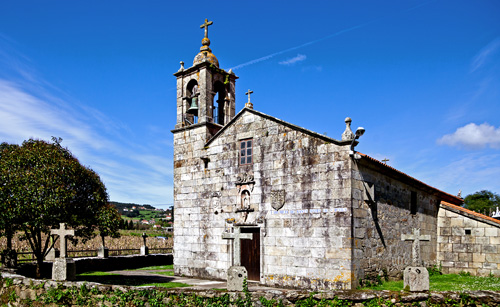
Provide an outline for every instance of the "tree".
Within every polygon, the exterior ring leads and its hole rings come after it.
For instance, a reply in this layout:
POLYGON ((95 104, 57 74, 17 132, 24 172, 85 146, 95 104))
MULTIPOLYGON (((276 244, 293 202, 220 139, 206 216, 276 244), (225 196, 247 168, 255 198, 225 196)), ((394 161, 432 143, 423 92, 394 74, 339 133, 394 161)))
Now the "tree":
POLYGON ((493 210, 500 205, 500 195, 487 190, 483 190, 473 194, 467 195, 464 200, 464 207, 470 210, 477 212, 485 213, 491 209, 493 210))
POLYGON ((120 236, 119 232, 120 226, 122 222, 121 216, 116 208, 109 204, 104 205, 99 211, 97 218, 98 222, 98 228, 102 241, 102 245, 104 249, 105 245, 105 237, 109 236, 113 238, 117 238, 120 236))
POLYGON ((2 263, 8 267, 16 263, 17 254, 12 250, 12 238, 18 228, 17 218, 17 206, 12 200, 10 196, 12 193, 13 187, 8 183, 9 171, 8 173, 9 166, 15 158, 14 154, 20 146, 3 143, 0 146, 0 213, 1 211, 0 220, 0 236, 5 236, 7 240, 7 248, 2 251, 2 263))
POLYGON ((75 230, 75 237, 71 240, 87 240, 93 237, 99 224, 98 217, 108 202, 108 197, 105 187, 96 173, 89 168, 82 166, 67 148, 63 148, 60 144, 61 139, 53 138, 54 143, 38 140, 30 140, 23 142, 22 146, 9 146, 9 154, 1 156, 1 178, 0 187, 5 190, 0 193, 3 197, 7 197, 9 204, 14 206, 15 224, 22 231, 32 250, 37 261, 36 276, 40 277, 43 260, 51 246, 50 239, 50 229, 59 227, 59 223, 65 223, 75 230))

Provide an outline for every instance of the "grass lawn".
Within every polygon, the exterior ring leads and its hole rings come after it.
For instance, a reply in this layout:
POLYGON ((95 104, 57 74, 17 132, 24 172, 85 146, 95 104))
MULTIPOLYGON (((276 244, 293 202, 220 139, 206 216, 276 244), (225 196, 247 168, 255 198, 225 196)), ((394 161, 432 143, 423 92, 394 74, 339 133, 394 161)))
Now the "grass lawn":
POLYGON ((133 269, 136 270, 173 270, 173 265, 165 265, 161 266, 155 266, 145 267, 137 269, 133 269))
MULTIPOLYGON (((487 290, 500 291, 500 278, 496 277, 480 277, 455 274, 448 274, 444 275, 436 275, 430 276, 430 291, 454 291, 477 290, 487 290)), ((403 280, 399 281, 393 281, 385 282, 381 285, 362 288, 362 289, 381 290, 387 290, 398 291, 403 290, 403 280)))
MULTIPOLYGON (((167 288, 186 287, 191 286, 184 283, 173 282, 159 283, 151 283, 147 281, 147 278, 142 278, 135 276, 128 276, 105 272, 95 271, 97 272, 88 272, 77 275, 77 281, 84 281, 95 282, 103 284, 123 285, 132 286, 154 286, 167 288)), ((169 276, 173 276, 173 271, 166 272, 153 272, 151 273, 169 276)), ((168 268, 170 266, 159 266, 157 267, 149 267, 163 270, 168 268)), ((145 267, 140 270, 146 269, 145 267)), ((155 269, 148 269, 153 270, 155 269)))

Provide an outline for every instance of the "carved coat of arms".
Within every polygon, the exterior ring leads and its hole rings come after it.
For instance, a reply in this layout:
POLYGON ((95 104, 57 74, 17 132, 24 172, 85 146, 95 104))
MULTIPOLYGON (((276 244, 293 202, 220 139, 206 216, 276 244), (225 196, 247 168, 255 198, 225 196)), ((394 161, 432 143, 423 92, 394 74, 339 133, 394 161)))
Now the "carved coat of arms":
POLYGON ((285 191, 283 190, 274 190, 276 191, 271 191, 271 204, 272 208, 276 210, 280 210, 284 205, 285 201, 285 191))

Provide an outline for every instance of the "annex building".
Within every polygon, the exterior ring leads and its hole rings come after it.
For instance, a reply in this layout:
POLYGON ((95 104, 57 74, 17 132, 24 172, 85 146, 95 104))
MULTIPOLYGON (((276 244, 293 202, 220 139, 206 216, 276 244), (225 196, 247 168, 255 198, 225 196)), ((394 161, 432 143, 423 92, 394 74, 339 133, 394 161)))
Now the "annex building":
POLYGON ((426 267, 441 263, 444 272, 469 271, 478 275, 500 274, 500 245, 498 221, 462 208, 462 199, 439 190, 366 155, 355 152, 356 134, 351 131, 349 118, 339 125, 339 140, 311 131, 255 110, 250 100, 236 115, 235 108, 235 83, 238 78, 231 70, 223 71, 211 50, 207 30, 211 22, 203 23, 205 33, 200 50, 189 69, 182 66, 174 75, 177 79, 177 120, 174 130, 174 274, 226 280, 229 267, 240 264, 248 270, 248 279, 272 286, 318 289, 353 289, 363 280, 381 274, 396 278, 401 276, 402 269, 412 264, 412 242, 402 240, 402 235, 411 235, 416 228, 421 235, 430 236, 430 240, 420 242, 421 260, 426 267))

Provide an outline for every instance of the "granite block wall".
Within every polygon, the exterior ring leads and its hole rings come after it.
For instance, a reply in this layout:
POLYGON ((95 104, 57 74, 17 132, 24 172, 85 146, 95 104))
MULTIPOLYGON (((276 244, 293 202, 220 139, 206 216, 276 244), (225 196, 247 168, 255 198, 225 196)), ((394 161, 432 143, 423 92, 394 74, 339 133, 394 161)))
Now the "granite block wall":
POLYGON ((442 267, 443 273, 457 274, 461 272, 469 272, 473 275, 480 276, 488 276, 490 273, 500 277, 500 223, 489 218, 490 217, 481 218, 479 214, 465 212, 452 206, 441 206, 439 211, 438 220, 438 229, 439 233, 438 242, 438 260, 442 267))
POLYGON ((354 270, 357 280, 368 279, 373 279, 378 275, 385 275, 392 279, 401 279, 404 268, 412 265, 412 241, 401 241, 401 234, 411 234, 413 228, 420 228, 420 235, 430 235, 432 240, 420 242, 420 248, 422 264, 427 267, 436 263, 437 215, 439 200, 435 193, 431 193, 414 182, 395 178, 385 169, 362 160, 357 162, 353 168, 353 213, 354 235, 354 270), (415 196, 415 212, 411 211, 412 192, 415 196))
POLYGON ((347 143, 335 144, 327 138, 320 139, 313 133, 254 111, 246 110, 229 125, 224 128, 214 140, 205 145, 210 137, 202 127, 174 132, 174 192, 175 212, 174 265, 176 274, 226 279, 226 270, 233 264, 232 241, 222 239, 222 233, 236 227, 258 227, 260 231, 260 282, 267 285, 319 289, 331 288, 348 289, 352 288, 351 253, 351 170, 347 143), (253 146, 253 163, 249 165, 239 165, 239 141, 252 138, 253 146), (242 211, 241 189, 248 189, 250 196, 248 210, 242 211))

